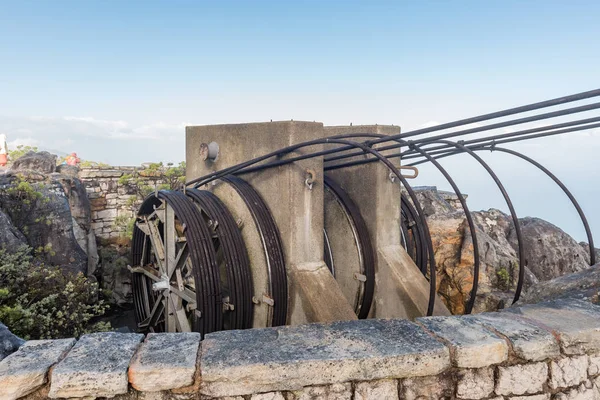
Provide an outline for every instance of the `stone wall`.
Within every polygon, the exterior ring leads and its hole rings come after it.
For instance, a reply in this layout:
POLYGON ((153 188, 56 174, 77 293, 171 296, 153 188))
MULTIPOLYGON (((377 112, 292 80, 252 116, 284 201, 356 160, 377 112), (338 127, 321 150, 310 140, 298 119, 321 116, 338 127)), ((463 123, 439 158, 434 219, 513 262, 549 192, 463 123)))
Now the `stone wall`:
POLYGON ((134 216, 142 200, 140 184, 149 186, 151 188, 158 188, 168 183, 160 176, 156 176, 151 173, 145 173, 143 168, 135 167, 96 167, 82 169, 79 173, 79 177, 86 187, 90 201, 92 216, 92 228, 99 239, 114 240, 126 236, 127 221, 134 216), (124 174, 131 175, 137 175, 135 179, 130 180, 126 183, 120 181, 124 174))
POLYGON ((560 300, 472 316, 419 318, 415 323, 404 320, 364 320, 214 333, 207 335, 204 341, 195 333, 141 335, 118 333, 100 333, 85 335, 78 340, 27 341, 19 350, 0 362, 0 399, 87 398, 150 399, 227 399, 231 400, 368 399, 532 399, 600 399, 600 307, 578 300, 560 300))

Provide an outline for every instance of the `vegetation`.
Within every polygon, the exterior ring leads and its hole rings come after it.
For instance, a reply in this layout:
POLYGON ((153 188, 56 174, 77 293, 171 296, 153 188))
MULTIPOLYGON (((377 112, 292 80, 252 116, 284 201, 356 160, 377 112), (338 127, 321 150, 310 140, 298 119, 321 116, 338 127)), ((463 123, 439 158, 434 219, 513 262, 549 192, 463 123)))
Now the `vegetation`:
POLYGON ((31 151, 36 152, 38 151, 38 148, 33 146, 19 145, 14 149, 12 150, 9 149, 8 153, 8 157, 11 162, 19 158, 27 153, 31 151))
MULTIPOLYGON (((6 197, 0 202, 0 206, 7 211, 13 222, 20 229, 24 228, 27 218, 35 208, 36 209, 39 205, 48 203, 49 199, 43 196, 42 192, 38 190, 42 184, 38 184, 34 185, 18 176, 15 182, 5 190, 6 197)), ((50 223, 52 222, 45 218, 34 221, 37 223, 50 223)))
POLYGON ((510 287, 510 283, 511 277, 509 272, 505 267, 501 267, 496 271, 496 275, 498 280, 498 287, 503 290, 508 290, 510 287))
POLYGON ((141 202, 149 195, 156 190, 175 190, 181 188, 185 182, 185 171, 186 165, 184 161, 175 166, 169 163, 165 166, 162 162, 150 164, 146 169, 136 171, 131 174, 125 174, 120 177, 118 181, 119 185, 129 187, 135 194, 128 198, 126 204, 131 210, 132 216, 120 215, 115 219, 115 225, 120 228, 121 234, 124 237, 132 238, 135 222, 135 213, 141 202), (152 180, 163 183, 152 185, 152 180))
POLYGON ((42 339, 72 337, 77 337, 85 333, 110 330, 110 324, 102 322, 94 323, 94 319, 104 314, 108 307, 102 300, 98 301, 98 285, 89 281, 82 273, 70 274, 56 266, 47 266, 34 259, 31 248, 23 247, 11 254, 4 249, 0 249, 0 319, 15 334, 25 339, 42 339))

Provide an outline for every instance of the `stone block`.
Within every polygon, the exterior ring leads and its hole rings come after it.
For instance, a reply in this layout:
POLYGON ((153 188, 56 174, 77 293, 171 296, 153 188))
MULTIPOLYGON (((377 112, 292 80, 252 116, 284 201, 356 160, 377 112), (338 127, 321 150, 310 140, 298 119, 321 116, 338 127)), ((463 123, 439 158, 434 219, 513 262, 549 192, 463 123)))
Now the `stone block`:
POLYGON ((306 325, 236 331, 225 331, 208 334, 203 342, 201 353, 202 383, 201 394, 216 397, 243 395, 272 390, 299 390, 307 386, 323 385, 353 381, 368 381, 381 379, 436 375, 450 366, 449 350, 420 327, 406 320, 360 320, 306 325))
POLYGON ((561 393, 557 393, 554 397, 554 400, 596 400, 600 399, 600 393, 595 385, 590 381, 586 381, 577 387, 565 391, 561 393))
POLYGON ((379 381, 357 383, 355 387, 354 400, 378 400, 383 399, 394 400, 398 400, 398 382, 395 380, 377 380, 379 381))
POLYGON ((516 314, 495 312, 493 313, 484 313, 466 317, 464 318, 471 318, 475 321, 495 331, 509 339, 513 350, 516 356, 527 361, 540 361, 551 358, 554 358, 560 355, 560 347, 555 337, 549 332, 515 315, 516 314))
POLYGON ((286 400, 281 392, 269 392, 267 393, 259 394, 255 394, 250 397, 250 400, 286 400))
POLYGON ((569 299, 561 299, 537 304, 524 306, 506 311, 520 315, 528 319, 533 323, 541 327, 551 329, 559 338, 561 349, 567 355, 587 354, 600 352, 600 307, 584 301, 569 299))
POLYGON ((416 319, 420 323, 436 336, 446 341, 452 350, 452 364, 460 368, 480 368, 500 363, 506 360, 508 356, 508 346, 506 341, 486 329, 480 324, 475 322, 471 319, 459 317, 428 317, 416 319))
POLYGON ((590 355, 589 358, 588 375, 593 376, 600 375, 600 354, 595 354, 597 355, 590 355))
POLYGON ((67 353, 75 343, 75 339, 62 339, 58 340, 37 340, 29 341, 22 345, 18 351, 8 356, 0 362, 0 398, 4 400, 11 400, 19 398, 33 392, 45 384, 47 380, 47 373, 51 366, 60 361, 67 353))
POLYGON ((587 380, 587 372, 589 363, 587 356, 583 355, 584 356, 569 357, 551 361, 550 366, 550 387, 554 389, 576 386, 587 380))
POLYGON ((105 220, 113 220, 117 217, 118 213, 116 208, 111 208, 113 209, 107 209, 100 211, 99 210, 96 214, 96 218, 98 219, 105 220))
POLYGON ((548 367, 546 363, 539 362, 539 363, 517 365, 505 367, 498 367, 498 375, 495 389, 495 393, 499 395, 513 395, 536 394, 541 393, 548 379, 548 367))
POLYGON ((429 399, 444 399, 452 397, 454 390, 454 383, 448 374, 442 374, 442 375, 412 378, 408 378, 401 381, 401 387, 400 391, 402 399, 406 400, 429 399))
POLYGON ((307 387, 299 391, 289 392, 286 396, 286 400, 351 400, 353 395, 352 383, 341 383, 325 386, 319 386, 307 387))
POLYGON ((457 397, 461 399, 478 399, 487 398, 494 390, 494 370, 491 368, 483 368, 479 369, 471 369, 461 370, 458 372, 457 391, 457 397))
POLYGON ((49 394, 49 398, 94 397, 111 397, 122 394, 126 394, 128 390, 127 370, 131 359, 143 338, 142 334, 131 334, 111 332, 83 335, 70 352, 53 370, 51 374, 51 386, 49 394))
POLYGON ((123 171, 113 170, 92 170, 82 169, 79 173, 80 179, 89 179, 106 178, 119 177, 123 175, 123 171))
POLYGON ((129 381, 134 388, 140 391, 154 392, 179 388, 193 385, 198 350, 200 343, 200 333, 149 333, 130 363, 128 374, 129 381))
POLYGON ((507 399, 512 400, 550 400, 551 395, 548 393, 544 394, 543 394, 528 396, 520 396, 510 397, 507 399))

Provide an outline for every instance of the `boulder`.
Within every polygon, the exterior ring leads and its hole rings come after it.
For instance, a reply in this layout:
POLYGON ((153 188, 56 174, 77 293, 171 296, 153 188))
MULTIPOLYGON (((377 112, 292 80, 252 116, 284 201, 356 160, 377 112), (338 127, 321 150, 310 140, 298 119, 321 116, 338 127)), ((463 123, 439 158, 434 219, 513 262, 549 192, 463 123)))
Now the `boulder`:
POLYGON ((27 244, 25 236, 14 226, 9 216, 0 209, 0 248, 4 248, 11 252, 12 249, 16 249, 27 244))
POLYGON ((42 182, 28 182, 17 176, 12 175, 5 178, 3 183, 6 190, 0 191, 0 207, 11 217, 13 224, 25 237, 29 246, 33 248, 47 264, 63 266, 66 271, 86 273, 88 268, 86 255, 75 238, 73 226, 73 220, 68 198, 60 182, 48 178, 42 182), (28 183, 24 189, 17 191, 13 190, 22 182, 28 183))
MULTIPOLYGON (((529 270, 541 281, 546 281, 567 274, 581 271, 589 267, 589 255, 572 237, 556 226, 539 218, 526 217, 519 219, 525 248, 525 253, 529 270)), ((513 246, 516 250, 516 237, 509 238, 513 246)))
POLYGON ((11 333, 5 325, 0 322, 0 360, 4 359, 4 358, 18 350, 20 346, 26 342, 12 333, 11 333))
POLYGON ((25 170, 41 172, 45 174, 49 174, 55 171, 57 158, 56 155, 43 151, 37 152, 30 151, 13 162, 11 168, 14 171, 20 171, 25 170))
MULTIPOLYGON (((426 216, 431 234, 438 274, 438 292, 453 313, 463 313, 465 303, 469 296, 473 282, 474 251, 472 239, 466 217, 457 196, 451 193, 438 191, 436 187, 416 187, 415 191, 426 216)), ((519 268, 518 249, 514 225, 511 216, 497 209, 490 209, 486 211, 472 212, 476 228, 481 263, 480 267, 478 293, 475 312, 496 310, 510 304, 518 279, 519 268)), ((528 217, 519 219, 524 241, 526 262, 524 288, 570 273, 585 270, 589 261, 589 254, 567 234, 556 226, 537 218, 528 217)))
POLYGON ((569 274, 547 281, 538 283, 527 290, 523 297, 518 304, 537 303, 548 300, 561 299, 578 299, 590 301, 596 303, 600 303, 600 262, 596 265, 575 273, 569 274))
MULTIPOLYGON (((61 184, 68 200, 69 205, 72 218, 73 231, 76 241, 87 256, 88 261, 86 274, 89 276, 93 275, 97 267, 99 259, 95 234, 91 226, 92 221, 91 212, 91 206, 85 186, 78 178, 67 175, 64 175, 60 174, 52 174, 52 178, 61 184)), ((61 167, 70 167, 77 169, 76 167, 66 165, 61 167)), ((65 169, 67 168, 62 168, 61 171, 65 169)))
POLYGON ((73 178, 77 178, 80 170, 79 167, 72 165, 62 164, 56 167, 56 172, 62 175, 73 178))

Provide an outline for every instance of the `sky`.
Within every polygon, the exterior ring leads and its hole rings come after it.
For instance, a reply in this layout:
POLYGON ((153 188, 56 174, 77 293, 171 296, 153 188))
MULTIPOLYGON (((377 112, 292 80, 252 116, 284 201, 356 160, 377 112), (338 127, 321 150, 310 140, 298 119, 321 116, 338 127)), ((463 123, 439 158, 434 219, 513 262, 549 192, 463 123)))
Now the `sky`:
MULTIPOLYGON (((138 165, 143 162, 182 162, 185 154, 185 126, 272 120, 315 120, 328 124, 397 124, 405 131, 600 87, 600 2, 596 1, 283 1, 0 1, 0 133, 6 134, 10 145, 32 145, 61 154, 75 151, 84 159, 121 165, 138 165)), ((600 232, 600 215, 596 199, 600 198, 600 131, 588 131, 511 146, 542 162, 564 180, 580 202, 595 232, 600 232)), ((535 216, 549 220, 582 241, 585 237, 580 221, 562 192, 534 168, 503 154, 484 154, 504 182, 520 216, 535 216)), ((493 207, 507 210, 491 179, 467 155, 443 160, 475 210, 493 207)), ((450 187, 431 166, 423 166, 416 184, 435 185, 447 191, 450 187)))

